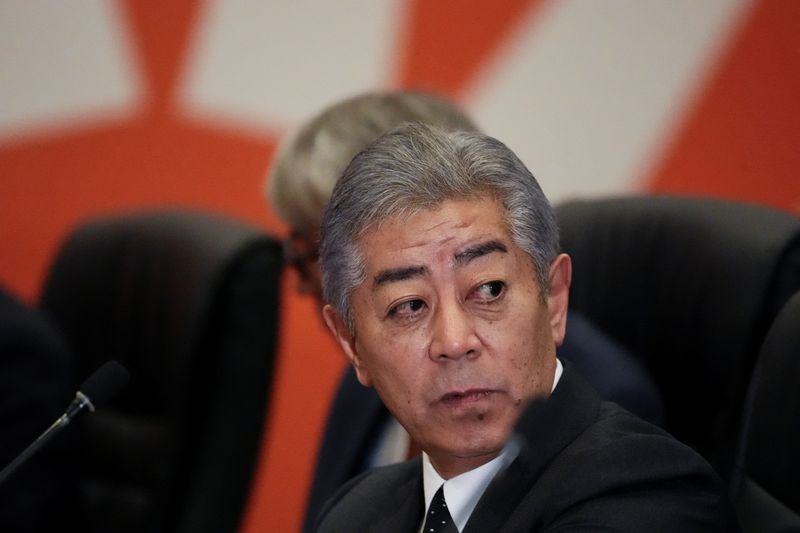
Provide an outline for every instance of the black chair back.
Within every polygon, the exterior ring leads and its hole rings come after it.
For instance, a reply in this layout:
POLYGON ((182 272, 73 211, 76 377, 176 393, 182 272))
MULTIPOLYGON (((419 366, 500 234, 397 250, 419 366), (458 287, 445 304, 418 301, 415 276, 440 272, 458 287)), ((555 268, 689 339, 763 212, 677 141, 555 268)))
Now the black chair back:
POLYGON ((748 394, 738 455, 732 481, 732 497, 743 532, 774 533, 800 530, 800 423, 800 293, 796 293, 781 311, 769 331, 761 351, 748 394))
POLYGON ((246 501, 261 442, 275 356, 282 256, 280 243, 256 228, 219 216, 189 211, 162 211, 97 218, 86 222, 74 231, 57 255, 44 287, 41 305, 64 333, 76 358, 80 376, 86 376, 108 359, 117 359, 129 369, 132 378, 126 390, 110 405, 83 419, 84 456, 83 461, 87 513, 92 531, 141 532, 208 532, 235 531, 246 501))
POLYGON ((784 302, 800 287, 800 219, 788 213, 745 203, 710 199, 649 196, 571 202, 557 207, 563 249, 571 255, 575 266, 570 304, 593 319, 597 325, 643 359, 663 393, 668 430, 707 457, 725 478, 729 474, 741 407, 754 360, 768 327, 784 302))

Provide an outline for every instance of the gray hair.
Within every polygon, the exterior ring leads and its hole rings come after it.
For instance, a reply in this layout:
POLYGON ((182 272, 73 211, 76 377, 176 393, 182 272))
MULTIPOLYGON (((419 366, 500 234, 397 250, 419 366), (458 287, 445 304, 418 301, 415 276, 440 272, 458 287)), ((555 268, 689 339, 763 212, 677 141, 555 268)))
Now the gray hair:
POLYGON ((266 181, 266 192, 272 209, 295 230, 317 229, 325 207, 336 182, 352 158, 372 141, 387 131, 406 122, 423 122, 437 125, 445 129, 476 131, 476 126, 457 106, 445 100, 426 93, 407 91, 365 93, 340 102, 326 109, 290 135, 281 143, 266 181))
POLYGON ((365 265, 358 241, 362 236, 390 217, 405 217, 437 207, 447 200, 498 199, 505 208, 509 233, 514 242, 531 257, 543 299, 547 299, 549 266, 559 250, 558 231, 553 210, 535 178, 513 152, 498 140, 476 132, 450 132, 428 125, 414 123, 401 126, 381 136, 353 159, 335 186, 322 221, 320 257, 324 297, 340 314, 350 329, 355 330, 349 299, 353 290, 365 280, 365 265))

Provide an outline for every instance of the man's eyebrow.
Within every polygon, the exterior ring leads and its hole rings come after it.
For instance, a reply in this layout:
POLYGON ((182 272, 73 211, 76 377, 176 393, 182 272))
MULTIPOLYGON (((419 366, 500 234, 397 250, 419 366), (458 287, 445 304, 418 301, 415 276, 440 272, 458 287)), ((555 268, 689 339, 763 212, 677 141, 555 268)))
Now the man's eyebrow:
MULTIPOLYGON (((407 266, 380 271, 373 279, 372 288, 375 290, 384 284, 393 282, 402 281, 426 275, 429 272, 426 266, 407 266)), ((477 245, 471 246, 455 254, 454 258, 456 265, 461 265, 466 264, 473 260, 494 252, 507 253, 507 247, 499 240, 493 239, 477 245)))
POLYGON ((455 254, 454 257, 455 263, 460 266, 468 263, 473 260, 491 253, 496 252, 507 253, 507 247, 500 241, 495 239, 473 246, 467 248, 455 254))
POLYGON ((380 286, 387 283, 401 281, 423 276, 428 273, 428 269, 424 266, 408 266, 384 270, 375 275, 372 286, 373 290, 375 290, 380 286))

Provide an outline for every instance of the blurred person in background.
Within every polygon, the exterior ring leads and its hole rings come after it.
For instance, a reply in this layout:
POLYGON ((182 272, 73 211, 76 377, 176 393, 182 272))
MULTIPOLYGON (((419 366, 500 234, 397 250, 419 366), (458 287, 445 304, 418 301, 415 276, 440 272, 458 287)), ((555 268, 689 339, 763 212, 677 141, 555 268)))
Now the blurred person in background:
MULTIPOLYGON (((267 177, 266 190, 269 203, 292 231, 286 242, 287 261, 299 274, 298 292, 314 297, 320 309, 324 305, 318 260, 319 230, 324 210, 336 182, 353 157, 386 131, 407 122, 420 122, 437 126, 446 130, 478 131, 476 125, 454 104, 441 98, 420 92, 398 91, 365 93, 332 105, 301 126, 284 140, 278 150, 267 177)), ((405 460, 419 451, 401 425, 391 416, 374 390, 360 385, 352 367, 348 365, 341 379, 329 412, 307 505, 304 530, 309 532, 323 503, 345 482, 366 469, 405 460)), ((558 356, 571 361, 603 398, 616 402, 649 421, 659 424, 663 422, 663 409, 657 387, 639 361, 578 313, 570 312, 569 332, 558 352, 558 356)))

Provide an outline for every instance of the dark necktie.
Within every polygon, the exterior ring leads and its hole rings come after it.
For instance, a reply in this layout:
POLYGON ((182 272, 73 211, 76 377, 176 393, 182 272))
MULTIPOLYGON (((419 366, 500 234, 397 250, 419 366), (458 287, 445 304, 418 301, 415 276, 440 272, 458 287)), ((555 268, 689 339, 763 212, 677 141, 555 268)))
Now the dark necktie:
POLYGON ((443 491, 443 484, 435 494, 426 516, 423 528, 423 533, 456 533, 457 529, 454 524, 446 504, 443 491))

